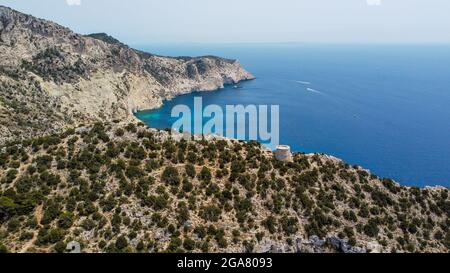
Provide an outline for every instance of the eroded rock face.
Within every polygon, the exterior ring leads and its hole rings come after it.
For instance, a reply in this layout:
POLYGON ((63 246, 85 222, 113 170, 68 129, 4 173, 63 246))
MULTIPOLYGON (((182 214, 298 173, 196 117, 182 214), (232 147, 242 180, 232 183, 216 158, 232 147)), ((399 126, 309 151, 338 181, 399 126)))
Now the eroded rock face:
POLYGON ((69 123, 81 123, 99 120, 133 120, 133 111, 144 109, 151 109, 161 106, 163 100, 194 91, 208 91, 220 88, 227 84, 233 84, 243 80, 253 79, 252 75, 242 68, 238 61, 209 56, 192 58, 188 57, 176 58, 157 56, 130 48, 106 34, 97 34, 85 36, 73 32, 69 29, 52 22, 37 18, 0 6, 0 98, 9 102, 0 104, 0 119, 2 128, 0 137, 11 139, 15 135, 20 135, 20 124, 29 123, 36 133, 50 132, 69 123), (51 109, 55 113, 45 114, 49 121, 42 118, 35 120, 31 114, 27 120, 14 116, 20 105, 25 105, 33 112, 42 112, 31 97, 37 94, 50 102, 49 106, 55 104, 51 109), (21 97, 11 90, 18 86, 24 91, 21 97))
POLYGON ((294 239, 292 245, 285 243, 268 239, 264 239, 255 246, 254 251, 256 253, 331 253, 366 253, 367 249, 351 246, 346 239, 341 239, 335 236, 330 235, 324 239, 321 239, 317 236, 312 236, 308 239, 302 238, 302 234, 298 234, 300 235, 294 239))
MULTIPOLYGON (((253 252, 256 253, 368 253, 367 249, 350 245, 347 239, 342 239, 332 235, 327 236, 325 239, 321 239, 317 236, 313 235, 308 239, 303 238, 304 234, 299 234, 293 238, 293 244, 290 244, 265 238, 255 245, 253 252)), ((376 242, 371 243, 367 243, 370 248, 372 244, 376 244, 376 242)), ((381 252, 381 247, 379 247, 377 251, 381 252)), ((370 252, 375 252, 371 249, 369 249, 370 252)))

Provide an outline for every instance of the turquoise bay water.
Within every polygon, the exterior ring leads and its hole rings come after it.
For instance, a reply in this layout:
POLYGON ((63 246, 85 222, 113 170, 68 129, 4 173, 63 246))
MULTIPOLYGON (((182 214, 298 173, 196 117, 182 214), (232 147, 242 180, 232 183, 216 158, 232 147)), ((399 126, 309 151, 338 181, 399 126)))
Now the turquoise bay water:
POLYGON ((143 50, 157 54, 174 56, 201 55, 214 55, 239 59, 243 66, 256 76, 257 80, 241 83, 239 89, 228 87, 219 91, 188 94, 168 102, 160 109, 137 113, 138 117, 153 128, 170 128, 176 119, 170 118, 172 107, 179 104, 193 106, 194 96, 202 96, 204 105, 213 104, 223 105, 234 104, 280 105, 280 142, 291 146, 294 151, 327 153, 343 159, 351 164, 361 165, 380 176, 393 178, 405 185, 439 185, 450 186, 450 46, 438 45, 432 46, 410 45, 380 46, 358 45, 305 45, 282 44, 278 45, 193 45, 186 46, 166 45, 140 46, 143 50))

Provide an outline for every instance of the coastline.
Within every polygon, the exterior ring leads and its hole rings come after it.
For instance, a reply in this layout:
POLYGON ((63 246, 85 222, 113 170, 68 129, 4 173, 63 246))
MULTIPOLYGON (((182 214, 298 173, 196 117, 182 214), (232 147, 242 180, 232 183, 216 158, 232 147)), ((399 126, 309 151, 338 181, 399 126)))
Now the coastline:
MULTIPOLYGON (((196 93, 211 92, 215 92, 226 88, 232 86, 242 83, 252 81, 258 79, 252 75, 252 78, 244 79, 238 81, 233 83, 225 83, 221 86, 213 89, 197 89, 193 90, 183 93, 175 91, 178 94, 173 94, 170 96, 160 101, 156 107, 150 108, 134 109, 136 110, 135 112, 132 108, 132 115, 136 118, 136 114, 142 112, 151 111, 159 109, 163 107, 165 103, 171 101, 177 97, 179 96, 192 94, 196 93)), ((142 121, 138 119, 137 119, 137 120, 142 121)))
MULTIPOLYGON (((152 111, 157 110, 163 107, 165 103, 171 101, 176 98, 180 96, 192 94, 196 93, 211 92, 216 92, 228 87, 241 83, 256 80, 257 78, 242 80, 236 83, 232 84, 226 84, 222 87, 211 90, 194 90, 190 92, 176 95, 164 100, 159 106, 152 108, 139 110, 139 111, 132 113, 133 120, 144 123, 147 127, 153 130, 163 131, 170 130, 172 134, 180 134, 179 132, 175 132, 170 129, 172 128, 158 128, 152 127, 142 120, 137 117, 137 114, 144 112, 152 111)), ((328 153, 318 152, 305 153, 300 150, 294 150, 291 152, 298 154, 303 154, 311 156, 317 155, 329 157, 329 158, 334 160, 345 164, 358 166, 359 168, 372 174, 374 174, 371 169, 366 167, 361 164, 355 163, 350 164, 348 161, 334 155, 328 153)), ((433 188, 450 189, 450 187, 445 186, 442 184, 425 185, 427 184, 419 185, 414 185, 406 183, 399 182, 394 179, 391 180, 401 186, 411 188, 420 188, 424 189, 428 188, 433 189, 433 188)), ((234 138, 229 138, 213 134, 206 134, 205 137, 208 136, 212 138, 224 139, 234 141, 243 141, 248 142, 248 140, 241 140, 234 138)), ((201 135, 188 133, 195 139, 201 139, 201 135)), ((264 148, 269 151, 273 152, 274 150, 269 148, 261 143, 264 148)), ((377 175, 374 176, 383 179, 377 175)), ((386 178, 391 179, 390 177, 383 177, 386 178)))
MULTIPOLYGON (((189 139, 198 141, 204 139, 209 141, 214 139, 221 140, 225 140, 229 142, 244 142, 248 143, 248 140, 241 140, 234 138, 230 138, 214 134, 207 134, 201 135, 197 134, 193 134, 189 132, 184 132, 182 133, 171 130, 171 128, 155 128, 148 125, 144 122, 135 116, 133 117, 138 123, 142 123, 152 132, 157 135, 159 140, 171 139, 177 142, 181 141, 183 139, 189 139)), ((387 179, 391 180, 394 183, 399 186, 411 189, 415 188, 435 190, 450 189, 450 187, 442 185, 427 185, 417 186, 404 184, 393 179, 388 177, 381 177, 377 175, 368 168, 365 167, 358 164, 352 164, 362 171, 366 172, 380 180, 387 179)), ((342 164, 350 166, 345 160, 330 154, 322 153, 314 152, 316 153, 305 153, 301 151, 295 151, 295 150, 291 152, 294 155, 304 155, 308 157, 312 157, 317 156, 324 157, 332 161, 337 164, 342 164)), ((272 150, 263 144, 259 142, 257 142, 261 145, 261 149, 268 153, 273 154, 274 150, 272 150)), ((145 111, 151 111, 150 109, 145 111)))

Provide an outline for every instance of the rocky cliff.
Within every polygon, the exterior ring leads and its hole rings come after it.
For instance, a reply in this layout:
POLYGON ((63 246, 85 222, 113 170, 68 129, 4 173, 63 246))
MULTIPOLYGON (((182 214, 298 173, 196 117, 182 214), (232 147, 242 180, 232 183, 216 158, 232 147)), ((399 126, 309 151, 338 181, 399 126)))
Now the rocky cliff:
POLYGON ((188 57, 175 58, 158 56, 132 49, 106 34, 95 34, 83 36, 55 23, 18 12, 9 8, 0 6, 0 138, 4 140, 32 136, 38 134, 57 131, 69 124, 76 124, 98 120, 131 119, 133 110, 159 107, 165 99, 193 91, 205 91, 218 89, 226 84, 232 84, 244 80, 252 79, 254 77, 242 68, 238 61, 209 56, 192 58, 188 57))

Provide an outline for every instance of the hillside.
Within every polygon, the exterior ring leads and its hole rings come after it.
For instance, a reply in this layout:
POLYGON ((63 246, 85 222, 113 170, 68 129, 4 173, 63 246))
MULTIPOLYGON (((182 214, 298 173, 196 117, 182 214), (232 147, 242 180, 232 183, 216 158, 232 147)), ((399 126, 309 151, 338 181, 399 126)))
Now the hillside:
POLYGON ((226 84, 232 84, 254 77, 242 68, 238 61, 224 59, 212 56, 191 58, 187 57, 173 58, 154 55, 130 48, 112 37, 102 33, 83 36, 55 23, 21 13, 6 7, 0 6, 0 141, 37 136, 41 134, 60 132, 69 126, 101 120, 133 120, 133 110, 158 108, 165 99, 170 99, 177 95, 197 91, 215 90, 226 84))
POLYGON ((316 154, 295 154, 293 163, 282 163, 273 159, 272 153, 261 148, 259 144, 212 138, 188 141, 181 140, 181 135, 146 128, 143 124, 101 123, 58 134, 11 144, 1 149, 0 158, 0 240, 3 250, 15 252, 62 252, 67 243, 74 240, 82 244, 82 251, 89 252, 378 252, 448 252, 450 247, 450 199, 448 188, 417 188, 403 187, 389 179, 381 179, 358 167, 348 165, 333 157, 316 154))
POLYGON ((57 24, 0 6, 0 252, 65 252, 68 242, 79 241, 83 252, 276 252, 287 253, 333 252, 354 253, 377 252, 450 252, 450 189, 442 187, 415 188, 402 186, 390 179, 382 179, 358 166, 351 166, 336 158, 321 154, 295 154, 292 162, 285 163, 275 160, 273 154, 254 142, 245 142, 208 136, 182 140, 181 134, 148 128, 133 117, 133 110, 157 108, 166 99, 193 91, 206 91, 253 78, 237 61, 210 56, 173 58, 154 55, 133 49, 105 33, 81 35, 57 24))

